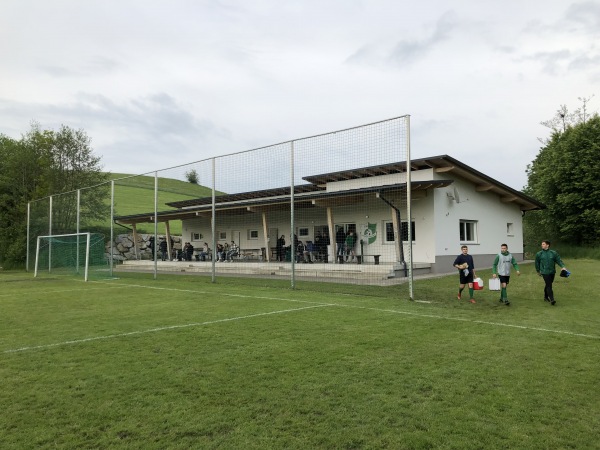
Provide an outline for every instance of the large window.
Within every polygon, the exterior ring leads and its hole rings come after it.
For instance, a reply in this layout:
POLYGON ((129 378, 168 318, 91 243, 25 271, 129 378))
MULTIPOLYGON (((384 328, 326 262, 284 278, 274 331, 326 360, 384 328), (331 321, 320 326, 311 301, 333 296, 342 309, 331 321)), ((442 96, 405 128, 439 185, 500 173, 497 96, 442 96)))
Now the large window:
POLYGON ((478 241, 477 230, 477 221, 465 220, 460 220, 459 226, 460 228, 459 234, 461 243, 474 243, 478 241))
MULTIPOLYGON (((385 243, 391 243, 395 241, 394 236, 393 223, 390 221, 385 221, 385 243)), ((401 227, 400 231, 402 242, 408 242, 408 222, 402 220, 401 227)), ((416 240, 415 223, 414 221, 411 221, 411 227, 412 239, 413 243, 416 240)))

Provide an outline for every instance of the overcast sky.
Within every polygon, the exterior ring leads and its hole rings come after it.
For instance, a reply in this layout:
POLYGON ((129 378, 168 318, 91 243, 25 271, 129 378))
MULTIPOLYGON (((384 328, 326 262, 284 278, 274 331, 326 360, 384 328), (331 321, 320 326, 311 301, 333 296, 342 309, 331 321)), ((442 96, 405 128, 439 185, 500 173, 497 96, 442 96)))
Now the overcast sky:
POLYGON ((600 1, 521 0, 517 1, 456 0, 452 2, 437 0, 246 0, 242 1, 164 0, 3 0, 0 10, 0 133, 18 139, 35 120, 45 129, 58 129, 61 124, 86 131, 106 171, 140 173, 403 115, 411 115, 411 151, 414 159, 447 154, 518 190, 526 184, 526 168, 540 150, 539 138, 550 134, 539 122, 551 118, 562 103, 574 110, 582 104, 578 99, 593 96, 588 108, 598 111, 600 100, 600 1))

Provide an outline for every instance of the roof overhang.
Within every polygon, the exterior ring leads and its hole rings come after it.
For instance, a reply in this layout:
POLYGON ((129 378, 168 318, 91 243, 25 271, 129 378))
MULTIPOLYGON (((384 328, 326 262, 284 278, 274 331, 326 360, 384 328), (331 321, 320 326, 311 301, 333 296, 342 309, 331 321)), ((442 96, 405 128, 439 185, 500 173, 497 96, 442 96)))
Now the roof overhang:
MULTIPOLYGON (((235 215, 252 214, 257 212, 279 210, 289 210, 291 198, 289 194, 291 188, 283 188, 264 191, 258 191, 251 193, 234 194, 215 197, 215 210, 218 215, 235 215), (268 192, 270 196, 262 197, 254 194, 260 192, 268 192)), ((359 188, 335 192, 327 192, 323 189, 313 185, 306 185, 295 187, 294 192, 294 208, 309 208, 341 205, 343 200, 364 198, 372 195, 375 199, 379 193, 389 194, 406 192, 406 183, 359 188)), ((162 222, 191 219, 199 216, 212 217, 212 198, 169 203, 169 205, 190 205, 180 209, 158 212, 156 216, 158 222, 162 222), (195 205, 191 206, 194 201, 195 205)), ((454 180, 430 180, 426 181, 411 182, 411 192, 424 192, 430 189, 446 187, 452 184, 454 180)), ((122 224, 153 223, 155 218, 153 213, 131 215, 115 217, 115 221, 122 224)))
MULTIPOLYGON (((536 210, 547 208, 544 204, 494 179, 447 155, 442 155, 410 161, 411 171, 430 169, 439 174, 453 174, 473 183, 476 190, 481 192, 485 191, 497 194, 503 202, 518 204, 522 211, 536 210)), ((305 177, 303 179, 318 186, 324 186, 328 183, 376 176, 402 173, 406 173, 406 161, 388 164, 334 172, 305 177)))

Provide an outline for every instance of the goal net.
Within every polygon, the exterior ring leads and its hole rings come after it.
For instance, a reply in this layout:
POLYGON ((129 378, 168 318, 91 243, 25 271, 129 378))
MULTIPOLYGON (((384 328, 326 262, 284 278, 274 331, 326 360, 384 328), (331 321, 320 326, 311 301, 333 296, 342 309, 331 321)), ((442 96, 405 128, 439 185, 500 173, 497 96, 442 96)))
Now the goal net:
POLYGON ((105 252, 104 235, 97 233, 75 233, 70 234, 38 236, 36 250, 34 278, 43 273, 55 275, 68 275, 83 276, 86 282, 90 276, 101 277, 108 277, 110 272, 105 252))

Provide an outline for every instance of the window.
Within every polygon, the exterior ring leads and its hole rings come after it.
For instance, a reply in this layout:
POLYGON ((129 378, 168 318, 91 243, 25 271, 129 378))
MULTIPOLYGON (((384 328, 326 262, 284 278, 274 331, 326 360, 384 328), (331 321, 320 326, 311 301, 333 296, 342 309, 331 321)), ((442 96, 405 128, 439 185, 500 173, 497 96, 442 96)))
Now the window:
POLYGON ((513 223, 507 223, 507 235, 509 236, 513 236, 514 234, 514 228, 513 223))
POLYGON ((191 236, 191 240, 194 241, 200 241, 203 237, 204 236, 200 233, 196 232, 192 232, 191 236))
MULTIPOLYGON (((404 242, 408 241, 408 222, 403 221, 401 224, 401 237, 404 242)), ((414 242, 416 238, 415 229, 415 222, 411 220, 411 237, 413 242, 414 242)))
POLYGON ((227 235, 226 231, 219 231, 217 232, 218 240, 227 240, 227 235))
POLYGON ((395 241, 394 236, 393 224, 390 220, 389 222, 385 222, 385 241, 383 242, 393 242, 395 241))
POLYGON ((309 228, 303 227, 302 228, 298 228, 298 236, 301 237, 308 237, 309 235, 309 228))
POLYGON ((248 230, 248 239, 251 240, 257 240, 258 238, 258 230, 248 230))
POLYGON ((477 242, 477 221, 464 220, 460 220, 459 227, 459 234, 461 243, 470 242, 470 243, 477 242))
MULTIPOLYGON (((394 235, 393 224, 390 220, 385 223, 385 242, 390 243, 395 242, 394 235)), ((402 220, 400 232, 402 241, 407 243, 408 239, 408 222, 402 220)), ((416 240, 415 226, 415 222, 411 220, 412 243, 416 240)))

